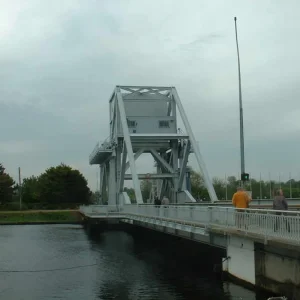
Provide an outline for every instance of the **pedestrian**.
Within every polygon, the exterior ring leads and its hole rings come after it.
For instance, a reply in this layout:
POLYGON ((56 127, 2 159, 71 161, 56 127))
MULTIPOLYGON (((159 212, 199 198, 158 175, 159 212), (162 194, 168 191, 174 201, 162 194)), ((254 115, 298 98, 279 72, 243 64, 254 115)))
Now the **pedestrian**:
POLYGON ((156 207, 159 207, 161 204, 161 200, 157 197, 159 196, 155 196, 154 203, 156 207))
POLYGON ((290 232, 290 225, 288 221, 284 216, 284 213, 281 211, 287 211, 288 209, 288 204, 286 199, 283 193, 282 189, 278 189, 277 191, 276 189, 275 196, 273 202, 273 210, 276 210, 275 215, 276 213, 276 218, 274 226, 274 230, 276 231, 278 230, 280 221, 285 223, 288 232, 290 232), (283 216, 284 217, 279 217, 279 216, 283 216))
POLYGON ((233 205, 236 209, 236 224, 238 228, 247 227, 246 225, 245 214, 246 210, 244 209, 249 208, 250 197, 248 195, 242 187, 237 187, 237 191, 238 192, 234 193, 232 200, 233 205))

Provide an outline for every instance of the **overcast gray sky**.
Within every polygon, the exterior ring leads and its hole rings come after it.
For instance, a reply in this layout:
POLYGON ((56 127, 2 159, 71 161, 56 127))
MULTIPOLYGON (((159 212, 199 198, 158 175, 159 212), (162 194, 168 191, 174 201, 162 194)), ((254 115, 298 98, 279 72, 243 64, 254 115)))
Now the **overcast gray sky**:
MULTIPOLYGON (((109 120, 108 99, 115 85, 172 85, 176 87, 192 126, 211 176, 237 175, 239 171, 239 124, 237 66, 233 17, 237 15, 241 59, 245 130, 246 170, 258 178, 261 171, 264 178, 271 172, 274 179, 278 179, 279 171, 286 180, 290 171, 295 178, 300 178, 299 158, 300 138, 299 104, 300 88, 299 82, 300 24, 299 13, 300 5, 298 1, 271 1, 211 0, 207 1, 125 0, 47 0, 0 0, 0 120, 1 124, 0 143, 0 160, 11 174, 17 179, 17 168, 21 166, 23 176, 38 175, 48 167, 64 162, 80 169, 87 178, 92 189, 96 188, 96 167, 89 166, 88 157, 97 141, 107 138, 109 120)), ((152 161, 142 160, 138 169, 152 168, 152 161)))

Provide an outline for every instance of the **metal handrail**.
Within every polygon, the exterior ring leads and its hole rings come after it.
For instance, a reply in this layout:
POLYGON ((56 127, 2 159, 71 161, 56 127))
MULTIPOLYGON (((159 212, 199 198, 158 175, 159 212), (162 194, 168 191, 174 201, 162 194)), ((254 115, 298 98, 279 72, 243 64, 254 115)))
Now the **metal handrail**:
POLYGON ((108 137, 103 141, 102 142, 98 142, 94 148, 94 149, 90 155, 89 156, 90 161, 99 151, 104 151, 112 147, 113 143, 113 139, 112 141, 110 136, 108 137))
MULTIPOLYGON (((216 210, 221 210, 226 209, 237 210, 235 207, 231 206, 216 206, 206 205, 201 206, 189 205, 179 205, 169 204, 168 207, 173 207, 180 208, 197 210, 197 209, 201 210, 204 208, 208 208, 216 210)), ((299 215, 300 217, 300 212, 298 211, 280 210, 266 209, 248 208, 244 208, 246 209, 239 208, 238 210, 243 210, 252 212, 263 213, 261 214, 269 213, 273 213, 273 214, 277 212, 283 213, 289 215, 299 215)), ((147 206, 154 207, 158 207, 152 204, 137 204, 133 206, 140 206, 149 207, 147 206)))
POLYGON ((293 211, 263 210, 255 209, 237 209, 230 207, 217 207, 209 206, 205 207, 185 206, 174 206, 136 205, 111 206, 103 205, 103 206, 97 205, 94 206, 80 207, 80 211, 85 214, 119 214, 129 219, 134 215, 139 215, 148 218, 168 219, 173 222, 186 222, 193 223, 197 226, 203 226, 207 227, 216 226, 224 231, 232 229, 239 230, 247 234, 249 233, 258 235, 266 239, 278 238, 286 241, 295 242, 300 245, 300 213, 293 211))

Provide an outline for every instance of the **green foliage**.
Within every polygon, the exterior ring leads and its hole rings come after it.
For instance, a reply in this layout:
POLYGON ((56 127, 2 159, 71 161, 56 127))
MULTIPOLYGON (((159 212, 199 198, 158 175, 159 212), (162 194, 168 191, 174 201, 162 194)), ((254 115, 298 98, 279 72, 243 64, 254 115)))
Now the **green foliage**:
MULTIPOLYGON (((152 186, 152 185, 151 181, 147 180, 142 180, 141 183, 141 190, 143 198, 144 200, 149 199, 152 186)), ((128 192, 127 193, 131 201, 131 203, 136 203, 136 199, 135 192, 133 188, 130 188, 124 187, 124 192, 128 192)))
POLYGON ((127 193, 131 201, 131 203, 136 203, 136 199, 134 190, 135 189, 131 188, 124 187, 124 192, 128 192, 127 193))
MULTIPOLYGON (((1 211, 19 211, 20 209, 20 203, 19 201, 15 201, 13 202, 9 202, 1 205, 0 208, 1 211)), ((26 204, 22 205, 22 210, 27 210, 28 208, 26 204)))
MULTIPOLYGON (((293 179, 291 179, 291 190, 292 194, 290 196, 290 182, 277 182, 271 181, 271 186, 269 181, 261 181, 254 179, 250 179, 245 188, 252 191, 252 198, 255 199, 259 198, 270 199, 270 190, 271 192, 271 198, 273 198, 273 193, 275 189, 281 187, 285 196, 287 197, 300 198, 300 181, 296 181, 293 179)), ((227 191, 227 200, 231 200, 233 195, 236 191, 236 188, 240 185, 240 181, 234 176, 228 176, 227 181, 217 178, 213 178, 213 183, 217 196, 219 200, 226 200, 226 189, 227 191)), ((209 196, 204 184, 204 181, 202 175, 195 171, 191 171, 191 192, 194 198, 199 199, 205 200, 209 200, 209 196)))
POLYGON ((96 192, 92 192, 90 198, 90 203, 95 204, 99 203, 100 197, 100 192, 98 191, 94 191, 96 192))
POLYGON ((35 211, 31 212, 0 212, 0 224, 11 223, 24 223, 28 222, 33 223, 43 223, 56 222, 60 223, 75 222, 80 220, 80 216, 78 213, 70 211, 56 211, 52 212, 46 211, 47 212, 39 211, 37 212, 35 211))
MULTIPOLYGON (((22 209, 65 209, 77 208, 81 204, 87 204, 93 199, 90 191, 87 185, 87 181, 79 171, 73 169, 67 165, 61 164, 61 165, 47 169, 44 173, 37 177, 33 176, 24 179, 22 185, 22 209)), ((0 164, 0 180, 1 210, 15 210, 20 208, 19 201, 19 185, 14 185, 14 181, 8 176, 10 175, 4 173, 4 168, 0 164)))
POLYGON ((91 193, 87 185, 87 181, 81 173, 77 170, 75 170, 65 164, 61 164, 61 165, 47 169, 43 174, 41 174, 38 180, 39 197, 42 202, 57 204, 62 203, 88 203, 91 195, 91 193))
POLYGON ((141 191, 143 199, 146 200, 150 198, 150 194, 152 186, 152 185, 151 181, 147 180, 142 180, 141 183, 141 191))
POLYGON ((205 187, 204 181, 202 175, 201 177, 200 173, 196 172, 193 170, 191 170, 191 174, 190 178, 191 182, 191 192, 194 198, 199 199, 205 199, 209 200, 209 198, 207 190, 205 187))
POLYGON ((23 180, 22 189, 22 199, 24 203, 36 203, 40 202, 40 194, 39 177, 34 176, 30 176, 32 177, 26 178, 23 180))
POLYGON ((5 169, 1 163, 0 166, 0 203, 3 204, 12 201, 12 199, 14 191, 14 185, 15 183, 13 179, 9 174, 5 173, 5 169))

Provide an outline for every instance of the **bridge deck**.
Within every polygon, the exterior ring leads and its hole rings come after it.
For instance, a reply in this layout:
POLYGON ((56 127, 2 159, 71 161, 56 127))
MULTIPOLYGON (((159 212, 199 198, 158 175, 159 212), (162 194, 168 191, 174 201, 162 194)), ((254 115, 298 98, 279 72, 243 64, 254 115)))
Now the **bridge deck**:
POLYGON ((186 206, 180 206, 158 207, 147 205, 126 205, 118 207, 100 206, 94 206, 87 206, 81 207, 81 211, 86 217, 93 216, 93 218, 102 218, 106 217, 124 219, 158 225, 182 230, 188 232, 206 234, 210 232, 217 232, 225 235, 236 234, 246 236, 252 239, 262 241, 266 243, 271 241, 300 246, 300 212, 287 212, 283 215, 277 215, 278 211, 270 210, 247 209, 242 212, 237 212, 233 207, 214 207, 208 206, 204 207, 186 206))

